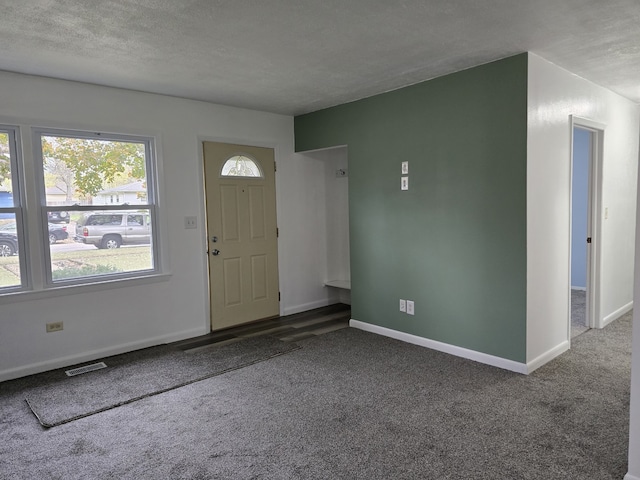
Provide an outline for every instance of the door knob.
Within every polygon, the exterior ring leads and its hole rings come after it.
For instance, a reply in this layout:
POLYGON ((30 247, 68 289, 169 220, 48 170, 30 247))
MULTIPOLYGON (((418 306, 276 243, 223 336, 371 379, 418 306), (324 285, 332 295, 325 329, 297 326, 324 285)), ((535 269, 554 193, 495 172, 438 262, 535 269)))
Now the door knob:
POLYGON ((211 238, 211 242, 216 243, 218 241, 218 237, 216 236, 212 236, 211 238))
POLYGON ((213 257, 214 256, 218 256, 220 252, 218 249, 214 249, 212 252, 213 257))

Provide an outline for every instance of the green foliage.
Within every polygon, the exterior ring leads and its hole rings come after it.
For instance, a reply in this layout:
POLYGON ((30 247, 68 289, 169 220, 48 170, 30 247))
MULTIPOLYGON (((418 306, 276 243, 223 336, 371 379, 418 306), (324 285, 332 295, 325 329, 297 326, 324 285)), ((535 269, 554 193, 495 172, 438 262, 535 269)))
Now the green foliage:
POLYGON ((82 196, 89 197, 94 196, 105 188, 104 184, 112 183, 119 177, 125 175, 134 180, 140 180, 145 178, 145 153, 143 144, 100 140, 62 137, 51 137, 47 136, 42 138, 42 145, 45 168, 55 166, 58 172, 65 170, 60 168, 61 161, 69 171, 73 172, 73 181, 77 193, 82 196))
POLYGON ((0 133, 0 185, 2 185, 6 180, 10 178, 10 159, 9 138, 6 133, 0 133))
POLYGON ((117 267, 109 264, 104 265, 90 265, 86 264, 79 267, 65 268, 52 271, 52 279, 57 280, 70 278, 74 278, 107 274, 116 273, 120 271, 117 267))

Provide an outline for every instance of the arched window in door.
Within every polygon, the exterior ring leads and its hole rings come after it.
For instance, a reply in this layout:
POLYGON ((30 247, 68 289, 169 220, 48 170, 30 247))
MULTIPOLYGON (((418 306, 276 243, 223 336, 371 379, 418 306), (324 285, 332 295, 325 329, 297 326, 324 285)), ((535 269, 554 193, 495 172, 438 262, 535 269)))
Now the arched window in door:
POLYGON ((223 164, 221 172, 221 177, 236 177, 259 178, 263 178, 264 176, 258 163, 246 155, 239 154, 231 157, 223 164))

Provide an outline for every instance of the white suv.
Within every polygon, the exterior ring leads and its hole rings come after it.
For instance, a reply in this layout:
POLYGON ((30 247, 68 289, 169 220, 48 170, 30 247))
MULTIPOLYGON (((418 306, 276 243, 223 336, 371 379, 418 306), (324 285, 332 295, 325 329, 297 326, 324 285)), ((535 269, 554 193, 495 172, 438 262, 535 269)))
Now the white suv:
POLYGON ((124 244, 149 244, 151 236, 151 224, 149 212, 138 212, 130 211, 124 212, 110 211, 102 212, 86 212, 77 222, 74 240, 81 243, 92 244, 99 248, 105 248, 109 249, 118 248, 124 244))

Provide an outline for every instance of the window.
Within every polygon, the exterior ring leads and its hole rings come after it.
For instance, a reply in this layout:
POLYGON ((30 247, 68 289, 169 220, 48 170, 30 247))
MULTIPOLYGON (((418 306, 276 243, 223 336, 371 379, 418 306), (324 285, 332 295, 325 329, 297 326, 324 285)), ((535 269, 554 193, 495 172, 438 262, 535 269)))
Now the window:
POLYGON ((24 240, 20 194, 20 185, 18 171, 18 129, 13 127, 0 126, 0 293, 25 287, 27 277, 25 271, 24 240))
POLYGON ((40 189, 43 206, 43 224, 65 223, 68 239, 50 244, 45 252, 46 261, 45 284, 86 283, 104 279, 138 276, 158 272, 157 235, 150 220, 156 216, 155 163, 152 140, 148 138, 40 129, 36 129, 36 153, 40 169, 40 189), (45 193, 54 186, 62 191, 65 198, 63 207, 45 193))
POLYGON ((250 158, 244 155, 235 155, 227 160, 223 165, 221 172, 221 177, 246 177, 263 178, 263 175, 257 163, 250 158))

